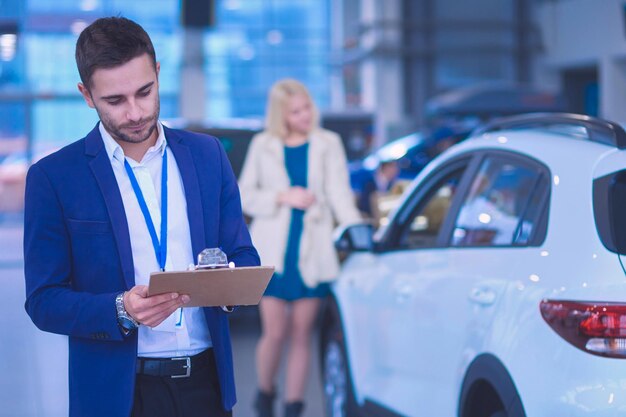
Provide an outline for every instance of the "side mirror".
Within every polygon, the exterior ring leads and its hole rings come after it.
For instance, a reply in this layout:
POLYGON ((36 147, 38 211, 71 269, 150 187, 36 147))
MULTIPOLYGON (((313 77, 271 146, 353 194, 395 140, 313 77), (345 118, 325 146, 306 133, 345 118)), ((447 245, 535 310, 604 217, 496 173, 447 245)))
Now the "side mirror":
POLYGON ((373 236, 374 230, 371 224, 364 223, 360 224, 355 224, 336 229, 334 242, 336 249, 341 252, 369 251, 373 249, 373 236))

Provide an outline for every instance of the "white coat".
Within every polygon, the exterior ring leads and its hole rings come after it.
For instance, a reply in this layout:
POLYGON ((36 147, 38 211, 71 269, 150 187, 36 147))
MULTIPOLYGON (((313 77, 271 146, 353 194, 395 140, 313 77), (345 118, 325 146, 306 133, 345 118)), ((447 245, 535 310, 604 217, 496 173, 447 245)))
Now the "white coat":
MULTIPOLYGON (((353 193, 350 187, 345 154, 342 143, 338 135, 325 129, 316 129, 309 136, 307 187, 315 196, 315 203, 307 209, 304 216, 298 264, 305 285, 313 288, 320 283, 331 281, 336 277, 339 271, 339 261, 333 242, 333 231, 336 224, 345 225, 358 222, 362 219, 355 205, 353 193)), ((243 210, 252 220, 250 231, 253 243, 259 253, 263 265, 274 265, 278 274, 283 272, 285 254, 291 218, 291 207, 277 203, 277 195, 290 187, 290 180, 285 166, 284 155, 284 141, 266 132, 261 132, 252 138, 239 179, 243 210)))

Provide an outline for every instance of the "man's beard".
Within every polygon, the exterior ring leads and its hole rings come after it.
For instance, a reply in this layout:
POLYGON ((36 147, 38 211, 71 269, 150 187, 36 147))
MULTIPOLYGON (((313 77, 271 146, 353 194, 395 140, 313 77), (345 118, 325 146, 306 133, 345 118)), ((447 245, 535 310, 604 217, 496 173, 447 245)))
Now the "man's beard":
POLYGON ((117 141, 119 141, 136 144, 141 143, 149 139, 157 128, 157 123, 160 110, 160 106, 157 100, 155 113, 147 119, 142 119, 139 123, 125 124, 118 127, 114 125, 108 117, 106 117, 96 108, 98 114, 101 122, 109 134, 117 141), (145 135, 139 136, 131 136, 123 132, 124 129, 132 128, 132 126, 139 126, 145 124, 149 125, 149 126, 145 135))

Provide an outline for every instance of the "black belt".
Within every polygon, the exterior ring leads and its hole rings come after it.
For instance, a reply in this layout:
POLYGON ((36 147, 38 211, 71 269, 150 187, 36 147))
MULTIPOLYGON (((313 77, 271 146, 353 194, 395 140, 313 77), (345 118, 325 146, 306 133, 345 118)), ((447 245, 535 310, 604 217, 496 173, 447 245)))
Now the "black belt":
POLYGON ((136 372, 137 374, 161 377, 180 378, 185 378, 191 376, 191 370, 208 362, 209 357, 213 354, 212 349, 208 349, 194 356, 190 356, 167 358, 137 358, 137 363, 136 372))

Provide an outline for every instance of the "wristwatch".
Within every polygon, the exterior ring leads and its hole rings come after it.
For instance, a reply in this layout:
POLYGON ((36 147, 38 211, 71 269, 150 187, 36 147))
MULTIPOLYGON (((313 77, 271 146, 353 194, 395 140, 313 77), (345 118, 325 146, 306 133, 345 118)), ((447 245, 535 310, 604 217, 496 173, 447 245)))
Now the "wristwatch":
POLYGON ((124 292, 117 295, 115 301, 116 306, 117 316, 118 323, 125 335, 136 329, 140 324, 130 316, 126 310, 124 304, 124 296, 125 292, 124 292))

